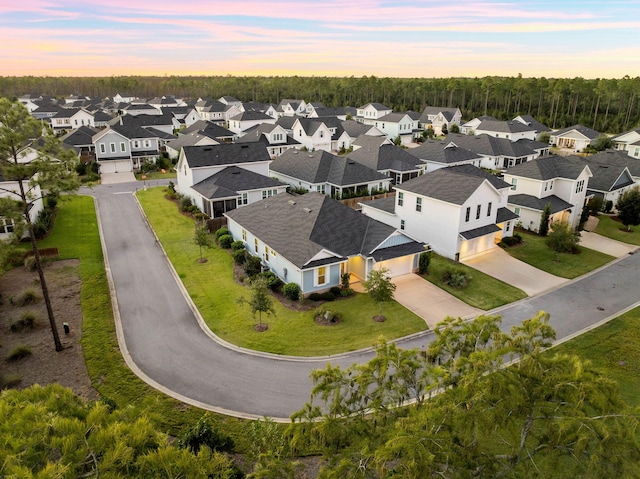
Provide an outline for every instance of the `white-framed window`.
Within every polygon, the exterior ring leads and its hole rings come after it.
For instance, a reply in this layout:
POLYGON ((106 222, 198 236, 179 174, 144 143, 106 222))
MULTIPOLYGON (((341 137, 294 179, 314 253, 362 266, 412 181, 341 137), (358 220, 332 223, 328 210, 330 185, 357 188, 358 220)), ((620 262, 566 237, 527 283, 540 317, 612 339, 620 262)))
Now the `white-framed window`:
POLYGON ((492 203, 493 202, 489 202, 488 204, 487 211, 487 216, 490 216, 491 215, 492 203))
POLYGON ((404 198, 403 192, 398 192, 398 206, 403 206, 403 202, 404 198))
POLYGON ((323 138, 324 136, 324 132, 322 131, 318 132, 320 133, 320 138, 323 138))
POLYGON ((133 143, 133 147, 137 149, 138 148, 140 147, 140 144, 138 140, 134 140, 133 143))
POLYGON ((124 142, 121 142, 120 145, 120 151, 122 152, 126 152, 126 147, 124 142))
POLYGON ((265 247, 264 258, 266 262, 269 262, 269 249, 265 244, 265 247))
POLYGON ((151 140, 144 140, 144 147, 146 148, 150 148, 151 146, 151 140))
POLYGON ((324 184, 320 185, 317 185, 316 187, 316 191, 322 194, 325 194, 326 189, 326 185, 324 184))
POLYGON ((476 215, 476 219, 477 221, 480 217, 481 213, 481 205, 477 205, 476 215))
POLYGON ((106 145, 103 143, 101 143, 99 144, 100 148, 100 152, 102 153, 106 153, 106 145))
POLYGON ((242 240, 246 242, 247 238, 247 233, 245 229, 242 229, 242 240))
POLYGON ((258 239, 256 238, 254 238, 254 249, 257 254, 258 252, 258 239))
POLYGON ((325 266, 321 266, 317 268, 316 279, 316 285, 319 286, 323 285, 327 283, 327 273, 326 268, 325 266))
POLYGON ((116 151, 116 144, 114 143, 110 143, 110 151, 111 153, 115 153, 116 151))
POLYGON ((421 197, 417 197, 416 200, 416 210, 417 212, 421 212, 422 210, 422 199, 421 197))
POLYGON ((520 215, 520 209, 519 207, 515 207, 514 209, 514 213, 517 215, 520 215))
POLYGON ((470 218, 470 214, 471 208, 469 207, 466 208, 465 218, 465 222, 469 222, 470 218))
POLYGON ((405 230, 405 220, 401 220, 400 224, 400 228, 401 230, 405 230))
POLYGON ((515 191, 517 188, 517 178, 512 178, 512 183, 511 190, 515 191))
POLYGON ((262 199, 265 199, 269 197, 274 196, 277 194, 277 189, 270 189, 268 190, 263 190, 262 193, 262 199))
POLYGON ((15 224, 13 219, 7 218, 0 218, 0 234, 2 234, 13 233, 15 228, 15 224))
POLYGON ((584 188, 585 180, 581 180, 577 182, 576 187, 576 193, 580 193, 582 192, 584 188))

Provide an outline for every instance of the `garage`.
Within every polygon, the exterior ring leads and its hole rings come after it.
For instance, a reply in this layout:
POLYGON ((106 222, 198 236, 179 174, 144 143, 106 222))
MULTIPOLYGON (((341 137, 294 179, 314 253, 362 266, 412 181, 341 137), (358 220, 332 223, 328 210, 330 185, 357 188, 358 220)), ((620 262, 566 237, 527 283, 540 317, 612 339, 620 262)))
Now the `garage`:
POLYGON ((460 240, 461 238, 458 260, 465 259, 489 250, 495 247, 495 234, 502 229, 496 226, 498 225, 493 224, 460 233, 460 240))
POLYGON ((389 270, 388 275, 394 277, 411 273, 417 268, 418 262, 418 255, 425 251, 425 244, 415 242, 411 242, 376 250, 372 254, 375 261, 374 269, 378 269, 385 268, 389 270))
POLYGON ((133 172, 132 162, 129 158, 124 160, 121 159, 117 160, 101 160, 98 162, 100 166, 100 170, 99 170, 101 174, 110 173, 133 172))
POLYGON ((414 257, 415 256, 411 255, 379 262, 375 266, 376 270, 377 269, 385 268, 389 270, 388 275, 390 277, 394 277, 402 275, 411 273, 413 270, 414 261, 414 257))

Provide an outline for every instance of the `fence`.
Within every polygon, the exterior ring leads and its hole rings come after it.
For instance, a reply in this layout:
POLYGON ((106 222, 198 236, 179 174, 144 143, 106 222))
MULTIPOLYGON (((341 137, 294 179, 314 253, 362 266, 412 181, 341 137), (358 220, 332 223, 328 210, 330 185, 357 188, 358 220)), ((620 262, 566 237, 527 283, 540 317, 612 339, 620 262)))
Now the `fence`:
POLYGON ((395 191, 391 192, 388 192, 375 195, 370 195, 340 200, 341 203, 351 208, 356 210, 360 209, 358 205, 359 202, 364 202, 382 198, 393 197, 395 196, 395 191))

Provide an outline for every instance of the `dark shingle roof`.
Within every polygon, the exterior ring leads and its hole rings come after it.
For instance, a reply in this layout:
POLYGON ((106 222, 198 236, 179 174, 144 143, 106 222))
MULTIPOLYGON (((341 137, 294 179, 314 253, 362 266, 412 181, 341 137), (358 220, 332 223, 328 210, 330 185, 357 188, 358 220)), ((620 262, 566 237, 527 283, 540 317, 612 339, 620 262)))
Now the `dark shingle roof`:
POLYGON ((209 121, 203 120, 198 120, 190 126, 180 131, 178 135, 185 135, 193 133, 197 133, 202 134, 211 138, 222 138, 233 137, 235 134, 229 130, 209 121))
POLYGON ((570 209, 575 207, 571 204, 554 195, 552 195, 542 198, 538 198, 532 195, 522 194, 517 194, 508 196, 508 203, 511 204, 539 211, 542 211, 547 204, 551 204, 551 214, 570 209))
POLYGON ((511 187, 508 183, 472 165, 461 165, 451 167, 441 168, 405 182, 401 185, 394 187, 398 190, 404 190, 431 198, 454 204, 462 205, 486 180, 497 189, 511 187))
POLYGON ((235 166, 230 166, 191 187, 205 198, 209 199, 237 197, 240 192, 268 188, 273 188, 286 185, 269 177, 235 166))
POLYGON ((490 234, 491 234, 501 230, 497 225, 493 224, 489 224, 481 227, 476 228, 459 233, 465 240, 469 240, 490 234))
POLYGON ((136 127, 159 126, 173 126, 173 115, 169 114, 155 115, 142 114, 140 115, 122 115, 115 120, 119 124, 123 126, 136 127))
POLYGON ((393 227, 384 224, 366 216, 328 197, 315 193, 310 193, 300 196, 294 196, 287 194, 280 194, 267 199, 226 213, 227 216, 245 228, 274 250, 300 268, 310 267, 312 258, 324 249, 332 252, 342 258, 359 254, 369 256, 375 248, 396 231, 393 227))
POLYGON ((477 160, 482 156, 477 153, 450 143, 434 140, 427 140, 417 147, 413 148, 407 150, 410 154, 424 161, 446 164, 477 160))
POLYGON ((374 103, 369 103, 360 107, 359 108, 359 109, 363 109, 367 107, 367 106, 371 106, 376 110, 381 111, 388 110, 392 110, 392 109, 380 103, 374 103))
POLYGON ((586 167, 585 163, 574 157, 565 157, 553 155, 551 156, 542 157, 508 168, 506 174, 522 177, 544 181, 558 178, 577 179, 586 167))
POLYGON ((353 151, 347 157, 372 169, 379 171, 384 171, 388 170, 396 172, 400 172, 415 171, 419 169, 420 161, 405 150, 393 144, 384 144, 376 148, 363 147, 353 151))
POLYGON ((79 129, 73 130, 65 135, 61 137, 62 142, 67 145, 76 147, 77 146, 92 145, 93 143, 92 137, 100 130, 86 126, 81 126, 79 129))
POLYGON ((628 155, 627 151, 609 150, 605 150, 584 158, 583 161, 586 161, 590 165, 598 164, 598 165, 621 166, 626 166, 629 170, 632 176, 636 177, 640 177, 640 162, 639 160, 628 155))
POLYGON ((595 162, 591 157, 587 157, 571 156, 579 161, 582 161, 589 166, 593 176, 589 179, 588 190, 604 192, 613 191, 630 185, 634 183, 631 173, 626 165, 614 161, 606 162, 602 161, 604 156, 597 157, 595 162))
POLYGON ((475 135, 467 135, 450 133, 444 141, 448 143, 451 142, 460 147, 465 148, 485 156, 500 156, 514 158, 529 156, 535 153, 534 145, 543 145, 538 142, 526 141, 522 140, 515 142, 505 138, 496 138, 487 134, 475 135))
POLYGON ((276 173, 280 173, 310 183, 322 183, 327 182, 339 186, 346 186, 378 181, 388 180, 388 177, 354 161, 320 150, 313 153, 306 153, 289 149, 270 164, 270 170, 276 173))
POLYGON ((110 129, 119 133, 125 137, 129 139, 140 138, 158 138, 153 133, 144 128, 137 126, 111 125, 110 129))
POLYGON ((249 110, 241 113, 229 119, 231 120, 238 121, 254 121, 261 120, 270 121, 274 121, 274 119, 262 112, 253 110, 249 110))
POLYGON ((388 213, 395 214, 395 200, 396 202, 395 196, 390 196, 385 198, 379 198, 374 200, 362 202, 360 203, 362 204, 388 213))
POLYGON ((592 140, 596 138, 602 134, 597 131, 579 124, 552 132, 550 136, 559 136, 574 130, 580 133, 586 137, 592 140))
POLYGON ((513 220, 519 218, 519 216, 507 208, 503 207, 499 207, 496 213, 496 223, 498 224, 502 223, 506 221, 513 220))
POLYGON ((270 157, 266 147, 261 143, 247 143, 243 144, 227 144, 200 146, 184 146, 183 153, 187 162, 191 168, 203 167, 217 165, 228 165, 253 162, 269 161, 270 157))
MULTIPOLYGON (((529 126, 533 128, 538 132, 548 132, 552 130, 549 127, 536 120, 533 116, 529 115, 519 115, 518 119, 519 118, 525 122, 529 126)), ((515 122, 520 120, 514 119, 515 122)))

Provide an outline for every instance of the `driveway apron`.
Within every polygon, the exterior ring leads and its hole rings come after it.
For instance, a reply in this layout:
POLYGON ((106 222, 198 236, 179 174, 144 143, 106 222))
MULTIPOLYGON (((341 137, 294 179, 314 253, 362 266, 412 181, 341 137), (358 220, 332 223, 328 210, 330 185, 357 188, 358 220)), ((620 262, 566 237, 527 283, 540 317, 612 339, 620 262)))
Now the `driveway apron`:
POLYGON ((580 234, 580 245, 615 257, 622 257, 638 249, 640 247, 611 239, 595 233, 586 231, 582 231, 580 234))

